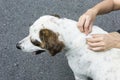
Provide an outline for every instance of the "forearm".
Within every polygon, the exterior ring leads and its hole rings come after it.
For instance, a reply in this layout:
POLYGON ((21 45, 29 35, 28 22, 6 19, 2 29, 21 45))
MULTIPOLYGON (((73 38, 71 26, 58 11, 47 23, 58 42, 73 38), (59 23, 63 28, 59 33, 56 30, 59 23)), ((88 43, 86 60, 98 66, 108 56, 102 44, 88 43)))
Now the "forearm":
POLYGON ((90 8, 96 12, 96 16, 97 15, 103 14, 111 12, 114 8, 113 0, 103 0, 103 1, 99 3, 95 6, 92 8, 90 8))
POLYGON ((112 10, 120 10, 120 0, 113 0, 114 4, 114 9, 112 10))

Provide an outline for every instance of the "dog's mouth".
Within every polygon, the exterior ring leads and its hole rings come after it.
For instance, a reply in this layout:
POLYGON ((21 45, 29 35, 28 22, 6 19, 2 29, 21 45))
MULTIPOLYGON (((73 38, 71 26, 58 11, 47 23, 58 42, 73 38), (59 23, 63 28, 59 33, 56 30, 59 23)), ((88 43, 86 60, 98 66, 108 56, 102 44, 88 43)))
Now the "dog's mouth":
POLYGON ((37 55, 42 53, 46 51, 44 50, 37 50, 39 51, 34 51, 33 54, 37 55))

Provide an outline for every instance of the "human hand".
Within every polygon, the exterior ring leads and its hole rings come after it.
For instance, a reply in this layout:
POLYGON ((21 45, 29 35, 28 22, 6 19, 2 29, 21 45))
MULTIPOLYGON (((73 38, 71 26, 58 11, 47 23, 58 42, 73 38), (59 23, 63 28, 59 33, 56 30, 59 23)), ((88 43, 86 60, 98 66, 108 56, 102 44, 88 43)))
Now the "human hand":
POLYGON ((92 26, 97 14, 97 10, 96 12, 94 9, 90 9, 87 11, 81 16, 80 17, 77 24, 79 29, 80 29, 80 31, 86 34, 89 34, 92 30, 92 26))
POLYGON ((120 48, 120 43, 119 45, 120 41, 120 34, 116 32, 111 32, 113 33, 105 34, 95 34, 91 35, 94 37, 92 38, 87 39, 87 42, 89 46, 88 48, 94 51, 102 51, 107 50, 113 48, 120 48))

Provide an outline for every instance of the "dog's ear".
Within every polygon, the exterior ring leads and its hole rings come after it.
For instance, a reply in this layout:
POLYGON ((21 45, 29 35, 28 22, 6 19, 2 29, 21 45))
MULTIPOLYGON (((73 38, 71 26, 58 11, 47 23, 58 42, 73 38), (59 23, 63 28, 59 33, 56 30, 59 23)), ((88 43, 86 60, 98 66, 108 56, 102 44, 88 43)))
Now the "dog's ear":
POLYGON ((62 41, 59 41, 58 36, 58 34, 57 34, 52 31, 48 29, 41 29, 39 33, 39 36, 42 42, 41 45, 42 48, 47 49, 52 56, 53 56, 60 52, 64 47, 65 46, 62 41))
POLYGON ((53 14, 51 15, 58 18, 62 18, 57 14, 53 14))

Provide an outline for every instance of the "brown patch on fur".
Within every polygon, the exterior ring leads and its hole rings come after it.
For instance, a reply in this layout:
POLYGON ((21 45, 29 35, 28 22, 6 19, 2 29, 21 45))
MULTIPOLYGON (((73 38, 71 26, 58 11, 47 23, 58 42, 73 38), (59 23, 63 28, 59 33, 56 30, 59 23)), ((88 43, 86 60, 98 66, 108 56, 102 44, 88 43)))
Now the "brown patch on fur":
POLYGON ((53 57, 55 55, 63 49, 65 45, 64 46, 63 42, 58 40, 58 35, 52 31, 48 29, 41 29, 39 33, 39 36, 42 42, 40 46, 43 48, 48 50, 53 57))

